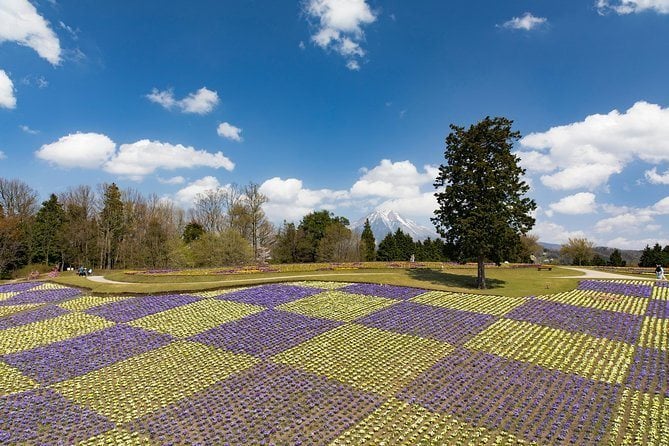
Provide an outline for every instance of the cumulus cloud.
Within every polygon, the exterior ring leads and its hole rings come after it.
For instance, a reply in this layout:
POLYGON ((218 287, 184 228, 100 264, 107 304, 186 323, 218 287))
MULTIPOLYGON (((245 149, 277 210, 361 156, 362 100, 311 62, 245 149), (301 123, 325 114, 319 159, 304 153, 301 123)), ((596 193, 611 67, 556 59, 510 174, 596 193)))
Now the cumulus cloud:
POLYGON ((216 191, 214 190, 225 189, 216 178, 212 176, 206 176, 188 184, 187 186, 179 190, 175 195, 177 202, 187 208, 192 206, 197 196, 211 190, 216 191))
POLYGON ((559 213, 571 215, 586 214, 595 212, 596 205, 594 193, 584 192, 568 196, 561 199, 555 203, 550 203, 549 208, 553 211, 559 213))
POLYGON ((241 136, 242 129, 235 126, 227 122, 224 122, 218 125, 217 131, 218 135, 234 141, 240 142, 244 139, 241 136))
POLYGON ((0 43, 5 41, 14 42, 31 48, 37 52, 39 56, 45 59, 53 65, 58 65, 61 61, 61 49, 58 37, 49 26, 49 22, 42 17, 28 0, 5 0, 0 3, 0 43))
POLYGON ((638 250, 643 249, 645 245, 652 246, 656 243, 660 243, 661 245, 665 245, 669 244, 669 239, 665 238, 661 239, 653 238, 636 239, 632 239, 624 237, 618 237, 605 241, 602 244, 609 247, 614 247, 622 249, 638 250))
POLYGON ((653 221, 653 217, 647 213, 627 213, 604 219, 597 222, 595 226, 595 231, 606 233, 615 231, 618 232, 637 232, 642 225, 650 223, 653 221))
POLYGON ((651 184, 656 184, 669 185, 669 170, 666 170, 664 173, 660 174, 657 172, 657 168, 653 168, 645 172, 645 176, 651 184))
POLYGON ((553 243, 563 243, 567 242, 569 238, 586 238, 586 234, 582 230, 570 231, 563 226, 549 221, 537 221, 531 232, 537 235, 541 241, 553 243))
POLYGON ((179 144, 175 145, 158 141, 142 140, 129 144, 122 144, 118 149, 116 143, 105 135, 94 133, 77 133, 65 136, 53 143, 44 145, 36 152, 36 156, 60 167, 71 168, 75 167, 93 169, 102 169, 107 172, 123 176, 135 180, 140 180, 159 169, 167 170, 200 167, 223 168, 230 171, 234 169, 234 163, 220 152, 212 153, 179 144))
POLYGON ((9 77, 4 70, 0 70, 0 108, 4 108, 13 109, 16 107, 16 98, 14 92, 14 86, 12 81, 9 77))
POLYGON ((320 209, 334 208, 336 203, 348 198, 349 195, 347 191, 336 191, 328 189, 321 189, 315 190, 304 187, 301 180, 293 178, 283 179, 279 177, 275 177, 265 181, 260 187, 260 192, 268 197, 269 201, 264 207, 265 211, 270 219, 274 221, 286 220, 290 221, 294 221, 298 220, 307 213, 320 209))
POLYGON ((80 168, 95 169, 99 168, 115 154, 117 144, 105 135, 94 133, 75 133, 60 138, 59 140, 49 144, 42 145, 40 149, 35 153, 37 157, 60 167, 69 168, 79 167, 80 168))
POLYGON ((390 198, 407 198, 419 196, 421 187, 427 184, 432 184, 435 180, 438 173, 438 168, 434 166, 426 165, 423 172, 419 172, 417 168, 408 160, 396 162, 387 159, 383 159, 379 165, 371 169, 362 169, 363 176, 351 187, 351 195, 355 197, 368 196, 376 196, 390 198))
POLYGON ((33 135, 39 134, 39 130, 35 130, 26 125, 19 125, 19 128, 25 133, 33 135))
POLYGON ((614 110, 607 114, 596 114, 588 116, 583 121, 551 128, 544 132, 532 133, 521 139, 520 144, 526 149, 518 152, 529 171, 545 173, 541 178, 542 183, 551 189, 566 190, 581 188, 593 189, 606 184, 611 176, 622 172, 626 165, 637 159, 653 164, 669 161, 669 109, 642 101, 636 103, 624 113, 614 110))
POLYGON ((639 13, 647 11, 655 12, 661 14, 669 14, 669 0, 663 0, 597 0, 596 5, 601 14, 611 11, 621 15, 625 15, 635 13, 639 13))
POLYGON ((205 86, 198 90, 179 100, 175 99, 172 89, 161 91, 155 88, 146 96, 150 101, 158 104, 167 109, 177 109, 184 113, 191 113, 204 115, 211 112, 218 104, 220 100, 216 91, 209 90, 205 86))
POLYGON ((543 17, 537 17, 530 13, 531 12, 526 12, 523 16, 519 17, 514 17, 503 24, 502 27, 509 29, 529 31, 539 28, 547 23, 547 19, 543 17))
POLYGON ((375 209, 382 210, 393 210, 401 214, 401 215, 413 218, 424 219, 434 216, 434 212, 439 206, 433 191, 421 193, 415 197, 399 198, 387 200, 378 205, 375 209))
POLYGON ((162 184, 169 184, 173 185, 177 184, 181 184, 185 183, 185 178, 182 176, 174 176, 176 177, 166 178, 157 177, 158 182, 162 184))
POLYGON ((318 22, 315 34, 312 35, 312 40, 315 44, 324 49, 330 49, 347 58, 347 67, 351 70, 359 70, 360 66, 356 58, 365 56, 365 51, 361 46, 364 36, 363 26, 373 23, 377 17, 365 0, 308 0, 305 5, 305 12, 309 18, 318 22))

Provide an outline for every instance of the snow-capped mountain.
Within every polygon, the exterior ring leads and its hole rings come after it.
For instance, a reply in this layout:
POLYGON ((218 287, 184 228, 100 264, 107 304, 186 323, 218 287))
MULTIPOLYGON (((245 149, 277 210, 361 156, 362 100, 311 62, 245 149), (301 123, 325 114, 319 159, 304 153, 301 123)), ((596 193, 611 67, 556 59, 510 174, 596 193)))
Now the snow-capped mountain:
POLYGON ((362 232, 366 218, 368 219, 377 244, 390 232, 394 232, 399 228, 405 233, 409 235, 415 240, 424 240, 429 237, 433 239, 438 237, 436 231, 427 227, 420 225, 409 219, 403 217, 395 211, 389 210, 377 210, 350 225, 353 231, 362 232))

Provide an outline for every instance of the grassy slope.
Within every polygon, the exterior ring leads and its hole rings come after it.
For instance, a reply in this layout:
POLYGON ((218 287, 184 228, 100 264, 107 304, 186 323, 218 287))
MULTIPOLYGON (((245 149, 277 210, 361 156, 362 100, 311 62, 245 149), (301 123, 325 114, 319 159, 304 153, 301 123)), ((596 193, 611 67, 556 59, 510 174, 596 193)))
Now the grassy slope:
POLYGON ((117 270, 103 275, 108 279, 129 283, 115 284, 96 283, 70 273, 63 274, 54 280, 63 284, 89 289, 96 293, 152 293, 176 291, 196 291, 233 286, 245 286, 266 283, 302 280, 318 280, 377 283, 462 292, 514 296, 523 296, 554 293, 574 289, 577 285, 579 279, 561 279, 560 276, 573 276, 578 274, 573 271, 556 268, 551 271, 539 271, 535 268, 497 268, 491 267, 486 269, 488 290, 479 290, 475 289, 476 270, 459 268, 451 269, 417 269, 413 270, 388 268, 342 271, 296 271, 281 273, 257 273, 251 274, 187 276, 179 275, 129 275, 117 270))

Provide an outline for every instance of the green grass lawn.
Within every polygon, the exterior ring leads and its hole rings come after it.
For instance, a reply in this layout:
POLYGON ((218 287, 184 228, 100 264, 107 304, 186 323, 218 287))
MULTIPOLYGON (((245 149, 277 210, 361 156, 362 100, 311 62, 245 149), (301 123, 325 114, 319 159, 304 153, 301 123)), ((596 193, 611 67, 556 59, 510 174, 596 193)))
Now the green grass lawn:
POLYGON ((244 286, 275 282, 287 282, 301 280, 320 280, 350 282, 362 282, 406 286, 429 289, 511 296, 523 296, 552 293, 571 290, 577 286, 578 279, 565 279, 560 276, 578 276, 577 272, 556 267, 551 271, 538 271, 534 268, 487 267, 486 272, 488 290, 477 290, 475 286, 476 278, 476 268, 453 267, 408 269, 402 268, 368 268, 353 270, 315 271, 311 270, 301 271, 294 265, 289 272, 238 274, 221 275, 217 274, 203 274, 199 275, 175 274, 154 275, 132 274, 122 271, 96 272, 110 280, 125 282, 124 284, 97 283, 71 273, 63 273, 54 281, 67 285, 90 289, 94 293, 152 293, 174 291, 197 291, 227 287, 244 286))

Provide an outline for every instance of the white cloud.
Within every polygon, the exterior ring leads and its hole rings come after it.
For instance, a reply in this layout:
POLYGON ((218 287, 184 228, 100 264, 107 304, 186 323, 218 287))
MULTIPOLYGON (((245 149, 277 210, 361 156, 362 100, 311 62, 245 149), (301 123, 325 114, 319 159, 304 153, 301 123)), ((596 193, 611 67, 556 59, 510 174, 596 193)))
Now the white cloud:
POLYGON ((37 134, 40 132, 37 130, 35 130, 26 125, 19 125, 19 128, 25 133, 33 135, 37 134))
POLYGON ((158 182, 162 184, 169 184, 173 185, 177 184, 181 184, 185 183, 185 178, 182 176, 174 176, 176 177, 166 178, 157 177, 158 182))
POLYGON ((170 170, 199 167, 223 168, 230 171, 234 169, 234 163, 220 152, 212 153, 179 144, 175 145, 158 141, 142 140, 129 144, 123 144, 117 149, 116 143, 105 135, 93 133, 76 133, 61 138, 56 142, 44 145, 36 152, 36 156, 58 166, 69 168, 75 167, 93 169, 102 169, 107 172, 130 178, 134 180, 139 180, 159 169, 170 170))
POLYGON ((660 200, 654 204, 651 208, 652 211, 660 215, 669 215, 669 196, 660 200))
POLYGON ((31 48, 37 52, 39 56, 47 60, 53 65, 58 65, 61 60, 61 51, 59 39, 50 27, 48 22, 39 14, 34 6, 27 0, 2 0, 0 4, 0 43, 7 41, 14 42, 31 48))
POLYGON ((645 176, 651 184, 658 184, 669 185, 669 170, 668 170, 661 174, 657 174, 657 170, 655 167, 645 172, 645 176))
POLYGON ((187 186, 179 190, 175 195, 177 202, 187 208, 192 206, 198 194, 206 193, 206 191, 213 190, 225 189, 215 177, 211 176, 206 176, 188 184, 187 186))
POLYGON ((609 11, 613 11, 618 14, 623 15, 648 11, 652 11, 662 14, 669 14, 669 0, 597 0, 596 6, 597 6, 599 12, 603 14, 609 11))
POLYGON ((306 14, 311 18, 318 21, 318 27, 311 40, 323 49, 331 49, 347 58, 347 67, 352 70, 357 70, 361 67, 355 58, 364 56, 365 52, 360 44, 364 39, 363 26, 373 23, 377 17, 365 0, 309 0, 305 5, 306 14))
POLYGON ((642 239, 631 239, 623 237, 618 237, 601 243, 605 246, 611 247, 615 247, 620 249, 641 250, 647 245, 652 246, 656 243, 660 243, 661 245, 665 245, 669 244, 669 239, 648 238, 642 239))
POLYGON ((561 199, 555 203, 550 203, 549 208, 553 211, 559 213, 572 215, 585 214, 595 212, 596 205, 595 200, 595 195, 588 192, 584 192, 568 196, 561 199))
POLYGON ((16 107, 16 98, 14 92, 14 86, 12 81, 9 77, 4 70, 0 70, 0 108, 4 108, 13 109, 16 107))
POLYGON ((652 164, 669 161, 669 109, 642 101, 636 103, 624 113, 614 110, 605 115, 600 114, 590 115, 580 122, 554 127, 544 132, 530 134, 521 139, 520 144, 527 149, 533 150, 519 152, 520 158, 528 158, 524 165, 530 170, 543 173, 552 172, 541 177, 542 183, 552 189, 565 190, 580 188, 594 189, 607 183, 611 175, 622 172, 625 166, 636 158, 652 164))
POLYGON ((391 160, 384 159, 375 167, 370 170, 366 169, 362 169, 363 175, 351 188, 351 195, 355 197, 372 196, 391 198, 407 198, 420 196, 420 187, 434 182, 438 173, 438 168, 433 166, 428 165, 424 166, 424 172, 419 172, 417 168, 408 160, 393 163, 391 160))
POLYGON ((511 29, 530 31, 539 27, 547 23, 547 19, 543 17, 537 17, 527 11, 523 16, 519 17, 514 17, 506 22, 502 25, 504 28, 511 29))
POLYGON ((558 243, 563 243, 567 242, 569 238, 585 238, 586 234, 580 230, 573 231, 567 230, 564 226, 548 221, 538 221, 532 229, 532 233, 538 235, 541 242, 558 243))
POLYGON ((149 100, 162 106, 167 109, 177 108, 184 113, 192 113, 204 115, 212 111, 219 104, 219 97, 216 91, 209 90, 205 86, 198 90, 189 94, 188 96, 180 100, 175 99, 173 91, 169 90, 160 91, 156 88, 152 89, 152 92, 146 95, 149 100))
POLYGON ((81 168, 96 169, 100 167, 115 154, 116 145, 110 138, 105 135, 94 133, 75 133, 62 137, 57 141, 52 143, 43 145, 35 154, 39 158, 61 167, 70 168, 77 167, 81 168))
POLYGON ((228 122, 224 122, 218 125, 217 131, 218 135, 238 142, 240 142, 244 139, 241 136, 242 129, 228 123, 228 122))
POLYGON ((439 206, 433 191, 428 192, 424 192, 415 197, 399 198, 387 200, 376 207, 376 209, 383 210, 393 210, 404 216, 417 219, 427 219, 434 216, 434 212, 439 206))
POLYGON ((158 141, 151 141, 146 139, 130 144, 122 144, 115 155, 103 167, 105 171, 138 180, 158 169, 173 170, 181 168, 207 167, 218 168, 223 168, 229 171, 234 170, 234 163, 220 152, 212 153, 179 144, 175 145, 158 141))
POLYGON ((5 152, 0 150, 0 160, 5 159, 7 158, 5 153, 3 153, 5 152))
POLYGON ((650 223, 653 221, 653 217, 646 212, 639 213, 627 213, 604 219, 597 222, 595 226, 595 231, 603 233, 613 232, 614 231, 618 232, 637 233, 642 225, 650 223))

